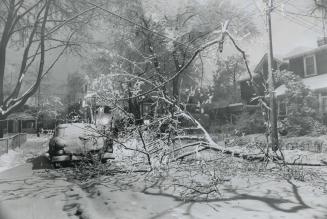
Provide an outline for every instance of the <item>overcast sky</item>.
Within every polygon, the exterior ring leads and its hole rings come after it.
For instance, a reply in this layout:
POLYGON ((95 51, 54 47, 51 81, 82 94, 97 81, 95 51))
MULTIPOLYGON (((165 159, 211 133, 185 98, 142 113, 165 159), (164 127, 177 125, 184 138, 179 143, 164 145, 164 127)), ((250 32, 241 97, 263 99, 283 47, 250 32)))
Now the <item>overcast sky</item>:
MULTIPOLYGON (((273 42, 274 54, 279 57, 282 57, 299 47, 309 47, 313 48, 317 46, 316 42, 318 38, 323 35, 321 19, 310 17, 308 16, 318 16, 318 14, 311 15, 314 0, 275 0, 274 3, 275 8, 273 12, 272 20, 273 42), (303 16, 298 14, 309 15, 307 16, 303 16)), ((233 2, 246 8, 246 10, 254 14, 256 18, 255 20, 259 30, 263 30, 262 35, 252 40, 250 44, 247 45, 247 50, 251 57, 252 63, 256 63, 261 58, 267 47, 267 36, 265 30, 265 18, 261 12, 264 8, 261 0, 232 0, 233 2)))
MULTIPOLYGON (((284 57, 286 54, 299 47, 316 47, 317 38, 322 35, 322 24, 321 19, 309 17, 311 12, 313 0, 275 0, 275 8, 272 19, 273 27, 273 40, 274 54, 278 57, 284 57), (309 16, 301 16, 295 14, 300 14, 309 15, 309 16)), ((267 50, 267 36, 265 30, 265 18, 263 15, 263 0, 228 0, 231 2, 242 8, 255 17, 255 22, 259 30, 261 30, 261 34, 254 38, 248 37, 239 42, 249 55, 250 59, 251 65, 255 65, 267 50)), ((69 56, 60 61, 53 71, 54 76, 63 82, 66 79, 68 74, 79 70, 83 62, 80 58, 69 57, 69 56)), ((174 13, 178 7, 183 7, 188 0, 142 0, 150 5, 155 1, 157 5, 160 1, 165 8, 156 9, 161 13, 174 13)), ((9 57, 9 63, 13 63, 17 62, 17 54, 13 53, 9 57)), ((204 5, 207 0, 195 0, 204 5)), ((228 51, 222 56, 227 56, 232 51, 228 51)))

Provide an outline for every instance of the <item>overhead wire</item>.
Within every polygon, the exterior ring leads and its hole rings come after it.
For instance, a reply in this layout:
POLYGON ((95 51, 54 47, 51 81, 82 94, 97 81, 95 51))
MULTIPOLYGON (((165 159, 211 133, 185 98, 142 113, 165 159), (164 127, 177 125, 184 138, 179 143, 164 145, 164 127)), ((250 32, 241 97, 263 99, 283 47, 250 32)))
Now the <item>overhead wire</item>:
MULTIPOLYGON (((283 13, 279 11, 279 13, 281 13, 283 17, 288 17, 292 19, 297 21, 300 25, 303 25, 310 29, 314 29, 319 32, 321 31, 319 27, 318 28, 316 23, 309 20, 304 17, 296 15, 293 13, 289 13, 285 12, 283 13)), ((314 19, 321 19, 321 17, 309 17, 307 18, 314 19)))
POLYGON ((323 18, 321 16, 317 16, 309 14, 304 14, 290 11, 284 10, 275 9, 278 11, 282 13, 291 14, 293 15, 297 15, 303 17, 315 18, 319 19, 323 18))
POLYGON ((318 19, 322 19, 322 17, 317 16, 310 14, 301 13, 302 10, 303 12, 303 9, 300 9, 298 6, 291 2, 291 0, 287 0, 283 2, 281 2, 276 6, 274 7, 274 11, 275 11, 280 15, 290 21, 298 25, 304 26, 308 29, 305 30, 310 30, 316 32, 321 32, 321 31, 314 22, 310 21, 307 19, 304 18, 318 19), (289 5, 294 8, 298 9, 301 12, 296 12, 282 9, 284 10, 279 9, 279 5, 280 7, 282 5, 289 5))
POLYGON ((298 10, 299 11, 307 11, 305 10, 310 11, 307 7, 305 8, 300 7, 297 5, 295 4, 297 3, 291 3, 293 2, 289 1, 285 4, 288 5, 289 5, 294 8, 298 10))
POLYGON ((311 23, 310 24, 302 20, 298 20, 298 18, 290 15, 281 14, 283 13, 277 11, 277 13, 283 17, 291 22, 303 27, 304 25, 307 29, 305 30, 310 30, 316 33, 321 31, 315 24, 311 23))
POLYGON ((281 12, 284 17, 286 14, 291 15, 295 15, 293 16, 289 16, 295 18, 296 15, 296 19, 300 21, 298 22, 303 22, 313 26, 316 26, 316 24, 311 22, 308 20, 306 20, 302 19, 306 17, 309 18, 318 19, 322 19, 322 17, 321 16, 317 16, 310 14, 306 13, 301 13, 302 10, 304 12, 304 10, 303 8, 299 8, 298 6, 291 2, 291 0, 287 0, 286 2, 280 3, 280 5, 282 4, 289 5, 294 8, 295 8, 301 12, 297 12, 286 10, 282 10, 277 7, 276 8, 277 11, 281 12), (299 17, 304 17, 302 18, 299 17))

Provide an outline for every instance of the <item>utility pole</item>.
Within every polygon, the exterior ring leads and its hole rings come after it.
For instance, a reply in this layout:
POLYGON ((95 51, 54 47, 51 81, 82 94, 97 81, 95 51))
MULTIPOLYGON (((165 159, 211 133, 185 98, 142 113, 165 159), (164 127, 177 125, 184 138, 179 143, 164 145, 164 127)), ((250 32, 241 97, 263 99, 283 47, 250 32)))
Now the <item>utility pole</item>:
POLYGON ((36 122, 35 127, 37 132, 38 132, 39 126, 38 127, 39 120, 38 116, 39 118, 40 106, 40 99, 41 89, 40 91, 41 84, 40 84, 38 89, 37 102, 37 109, 36 118, 36 122))
POLYGON ((278 141, 277 120, 277 113, 275 91, 273 71, 273 59, 274 61, 273 54, 272 33, 271 17, 271 13, 273 8, 273 0, 266 0, 266 13, 267 19, 268 41, 268 73, 269 77, 268 78, 269 82, 268 87, 269 91, 270 107, 270 119, 271 131, 270 135, 271 141, 271 146, 273 151, 277 151, 279 147, 278 141))

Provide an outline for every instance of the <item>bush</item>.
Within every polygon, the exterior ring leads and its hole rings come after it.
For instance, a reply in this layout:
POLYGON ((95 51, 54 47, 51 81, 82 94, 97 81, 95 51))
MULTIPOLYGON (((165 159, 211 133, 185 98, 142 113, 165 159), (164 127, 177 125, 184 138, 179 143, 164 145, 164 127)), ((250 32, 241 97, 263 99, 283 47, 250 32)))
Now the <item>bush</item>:
POLYGON ((326 134, 326 127, 321 123, 319 121, 318 107, 319 105, 317 96, 309 89, 304 85, 301 78, 291 72, 285 72, 281 73, 279 80, 284 83, 287 89, 283 99, 287 104, 287 115, 283 122, 287 128, 287 132, 289 136, 299 136, 310 135, 314 136, 324 134, 326 134))
POLYGON ((266 130, 264 118, 262 114, 259 110, 258 110, 254 112, 250 112, 244 111, 240 114, 234 117, 234 123, 221 124, 213 126, 212 125, 209 129, 210 133, 221 133, 229 135, 233 135, 242 136, 244 132, 245 136, 246 135, 250 134, 265 133, 266 130))
POLYGON ((305 116, 301 117, 300 116, 296 117, 292 116, 287 117, 289 118, 284 119, 284 121, 283 121, 286 126, 288 131, 287 135, 290 136, 303 136, 307 135, 312 136, 316 136, 323 135, 327 133, 327 129, 325 125, 322 124, 314 118, 309 116, 305 116))
POLYGON ((235 124, 235 129, 239 130, 239 132, 247 134, 250 134, 263 133, 266 131, 265 122, 264 118, 262 114, 259 110, 258 110, 253 113, 246 112, 246 111, 241 113, 238 117, 235 124))

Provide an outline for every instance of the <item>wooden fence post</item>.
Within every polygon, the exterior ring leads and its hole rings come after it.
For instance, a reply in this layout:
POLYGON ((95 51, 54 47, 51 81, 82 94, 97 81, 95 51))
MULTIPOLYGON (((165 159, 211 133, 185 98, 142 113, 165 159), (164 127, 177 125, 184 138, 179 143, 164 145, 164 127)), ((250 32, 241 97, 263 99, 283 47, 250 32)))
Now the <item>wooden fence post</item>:
POLYGON ((7 143, 7 154, 9 151, 9 138, 6 139, 7 143))

